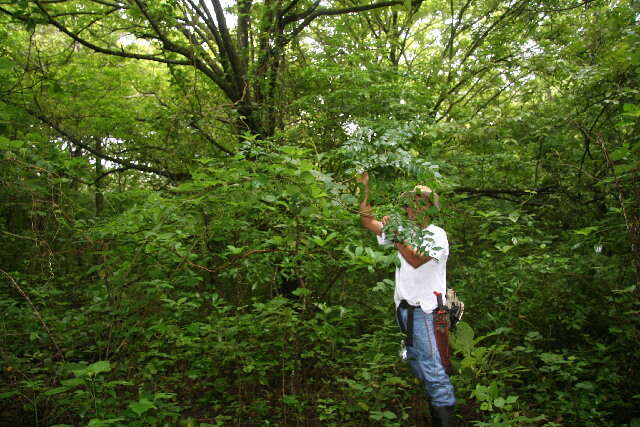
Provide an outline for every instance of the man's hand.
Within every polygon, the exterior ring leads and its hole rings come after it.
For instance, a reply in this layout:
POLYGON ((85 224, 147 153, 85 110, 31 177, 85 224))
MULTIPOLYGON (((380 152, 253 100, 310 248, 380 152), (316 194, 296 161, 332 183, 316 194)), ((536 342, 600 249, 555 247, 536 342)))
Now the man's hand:
POLYGON ((357 178, 356 181, 363 184, 366 187, 368 187, 369 183, 369 176, 367 171, 365 171, 362 175, 357 178))
POLYGON ((398 242, 398 233, 399 231, 397 227, 389 227, 388 228, 389 224, 394 225, 395 224, 391 224, 391 220, 390 216, 384 216, 381 220, 382 228, 381 232, 386 234, 385 238, 393 243, 398 242))

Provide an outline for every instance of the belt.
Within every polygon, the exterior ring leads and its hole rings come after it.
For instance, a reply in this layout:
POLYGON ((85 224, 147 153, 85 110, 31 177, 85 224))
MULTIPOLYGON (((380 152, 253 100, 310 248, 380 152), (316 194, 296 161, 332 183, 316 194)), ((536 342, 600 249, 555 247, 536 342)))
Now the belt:
POLYGON ((406 300, 402 299, 396 311, 397 320, 401 330, 405 335, 405 344, 407 347, 412 346, 413 342, 413 336, 414 312, 416 308, 420 308, 420 306, 416 306, 409 304, 406 300), (408 309, 407 320, 407 326, 405 327, 400 314, 400 309, 408 309))

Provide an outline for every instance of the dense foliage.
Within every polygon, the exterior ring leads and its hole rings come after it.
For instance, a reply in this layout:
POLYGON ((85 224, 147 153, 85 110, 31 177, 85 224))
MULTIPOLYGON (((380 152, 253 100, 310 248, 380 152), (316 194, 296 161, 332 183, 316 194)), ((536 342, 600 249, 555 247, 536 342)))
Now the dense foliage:
POLYGON ((207 426, 298 425, 302 426, 429 425, 425 396, 398 355, 401 337, 395 324, 392 299, 395 252, 380 246, 358 223, 356 174, 370 171, 376 215, 399 215, 401 193, 421 182, 438 190, 443 207, 435 221, 447 230, 451 247, 448 280, 466 303, 466 315, 453 336, 459 414, 467 426, 631 426, 640 425, 640 86, 640 10, 636 1, 503 0, 399 1, 221 1, 19 0, 0 3, 0 426, 51 426, 170 425, 207 426))

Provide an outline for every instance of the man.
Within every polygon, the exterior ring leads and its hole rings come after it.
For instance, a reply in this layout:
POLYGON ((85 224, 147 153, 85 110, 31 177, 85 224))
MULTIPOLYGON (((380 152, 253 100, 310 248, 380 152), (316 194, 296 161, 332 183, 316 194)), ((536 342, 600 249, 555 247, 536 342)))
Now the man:
POLYGON ((433 318, 433 310, 438 307, 435 291, 446 296, 446 266, 449 250, 447 236, 443 229, 430 223, 431 219, 428 215, 430 209, 439 207, 437 195, 427 186, 417 186, 410 192, 403 195, 406 201, 404 207, 408 218, 419 226, 426 236, 419 248, 399 240, 397 236, 385 236, 384 226, 389 223, 389 217, 383 217, 381 222, 374 218, 369 200, 369 177, 366 171, 358 180, 364 187, 364 193, 360 206, 361 223, 366 228, 376 234, 380 244, 392 244, 399 251, 400 265, 396 270, 394 299, 396 304, 398 321, 402 330, 407 332, 407 355, 410 365, 416 376, 424 382, 430 404, 433 426, 453 427, 458 425, 454 412, 455 400, 454 389, 442 363, 436 342, 433 318))

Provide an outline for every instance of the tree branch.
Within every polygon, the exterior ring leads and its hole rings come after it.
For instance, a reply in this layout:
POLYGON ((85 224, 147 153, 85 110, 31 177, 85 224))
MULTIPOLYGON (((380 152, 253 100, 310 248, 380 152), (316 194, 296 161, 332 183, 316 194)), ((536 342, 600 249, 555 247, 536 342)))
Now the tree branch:
POLYGON ((562 8, 538 9, 532 9, 528 8, 525 10, 538 13, 540 13, 559 12, 571 10, 585 6, 589 5, 589 4, 594 2, 594 0, 584 0, 584 1, 577 4, 573 6, 570 6, 562 8))
MULTIPOLYGON (((114 56, 117 56, 126 58, 148 60, 163 63, 178 65, 191 65, 190 61, 180 60, 173 60, 153 55, 146 55, 127 52, 123 49, 119 51, 101 47, 87 40, 82 38, 75 33, 64 26, 59 22, 49 15, 45 8, 39 3, 42 3, 37 1, 35 2, 47 19, 47 22, 55 27, 60 31, 82 45, 96 52, 114 56)), ((0 12, 10 16, 13 18, 25 22, 29 20, 22 16, 16 14, 4 8, 0 7, 0 12)))
POLYGON ((59 356, 62 360, 65 360, 64 354, 56 341, 52 332, 49 328, 47 324, 44 320, 42 316, 33 303, 26 292, 18 285, 11 275, 4 270, 0 269, 0 273, 4 274, 9 280, 11 285, 16 289, 27 302, 36 317, 47 333, 50 340, 56 349, 59 356))
POLYGON ((211 269, 193 262, 186 257, 181 256, 186 263, 192 266, 211 273, 216 273, 227 268, 232 265, 249 256, 256 254, 263 253, 268 253, 284 251, 281 249, 257 249, 255 250, 250 250, 246 252, 235 257, 229 261, 215 268, 211 269))
POLYGON ((528 190, 516 189, 479 189, 467 187, 460 187, 452 189, 447 193, 456 194, 466 194, 471 196, 464 199, 463 200, 476 197, 489 197, 508 200, 514 202, 518 201, 505 196, 512 196, 519 197, 537 195, 555 193, 558 189, 554 186, 546 186, 535 189, 528 190))
MULTIPOLYGON (((220 56, 219 60, 225 72, 229 73, 229 63, 227 59, 227 55, 225 49, 220 33, 206 5, 202 0, 200 2, 200 7, 192 0, 186 0, 188 5, 183 3, 185 6, 189 10, 202 20, 211 38, 216 45, 220 56)), ((195 20, 191 19, 192 22, 195 26, 195 20)), ((207 44, 211 45, 208 41, 207 44)))
POLYGON ((238 56, 230 36, 226 23, 226 19, 219 0, 211 0, 212 2, 218 25, 227 56, 233 71, 234 71, 233 76, 237 78, 234 80, 236 88, 238 94, 242 93, 243 83, 242 81, 244 77, 238 56))
POLYGON ((205 138, 209 142, 215 146, 222 151, 228 154, 233 155, 234 153, 220 144, 212 137, 206 132, 194 121, 190 122, 190 126, 198 130, 205 138))
MULTIPOLYGON (((247 73, 249 62, 249 42, 250 18, 250 14, 252 6, 252 0, 238 0, 238 18, 237 35, 240 57, 242 60, 240 63, 243 75, 247 73)), ((293 4, 295 4, 294 0, 293 4)))
POLYGON ((122 168, 118 168, 107 170, 109 171, 104 172, 99 176, 94 179, 94 184, 96 184, 104 178, 109 175, 115 173, 123 172, 131 169, 127 167, 120 167, 122 168))
POLYGON ((404 1, 391 1, 376 3, 368 5, 354 6, 346 8, 336 9, 316 9, 320 2, 321 1, 317 1, 308 10, 300 14, 287 17, 283 20, 284 24, 297 21, 303 19, 303 22, 298 25, 286 38, 285 44, 295 37, 315 19, 321 16, 331 16, 362 12, 397 5, 404 4, 404 1))
POLYGON ((103 153, 96 150, 91 145, 84 143, 78 138, 74 136, 49 117, 35 111, 23 107, 27 112, 41 121, 56 131, 70 143, 83 149, 97 157, 102 159, 107 160, 127 168, 144 172, 156 174, 174 180, 184 180, 191 176, 186 173, 177 173, 159 169, 148 166, 133 163, 124 159, 117 158, 103 153))

